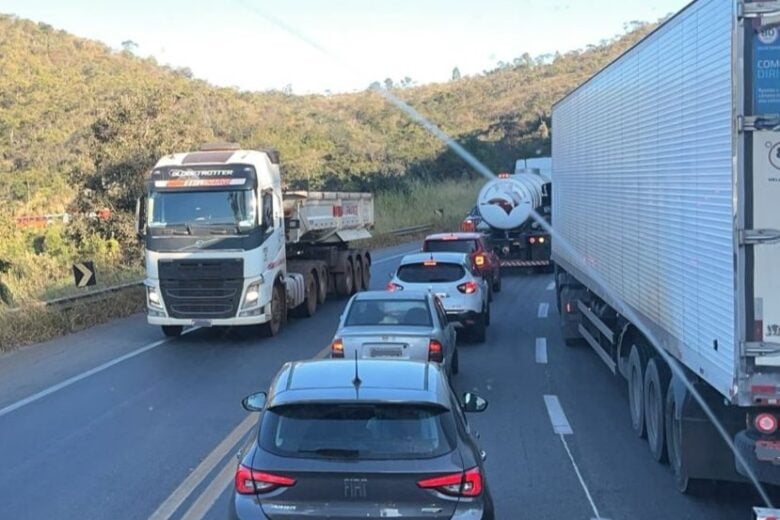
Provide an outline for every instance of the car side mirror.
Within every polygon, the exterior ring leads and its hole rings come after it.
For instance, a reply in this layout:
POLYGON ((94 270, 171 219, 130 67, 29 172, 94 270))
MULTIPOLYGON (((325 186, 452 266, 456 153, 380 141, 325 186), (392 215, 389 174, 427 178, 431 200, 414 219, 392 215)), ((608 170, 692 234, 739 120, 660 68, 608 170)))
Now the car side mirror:
POLYGON ((250 412, 259 412, 263 411, 266 405, 267 399, 267 392, 258 392, 245 397, 242 401, 242 405, 244 409, 250 412))
POLYGON ((466 392, 463 396, 463 410, 468 413, 478 413, 483 412, 487 409, 488 405, 488 401, 481 397, 475 393, 470 392, 466 392))

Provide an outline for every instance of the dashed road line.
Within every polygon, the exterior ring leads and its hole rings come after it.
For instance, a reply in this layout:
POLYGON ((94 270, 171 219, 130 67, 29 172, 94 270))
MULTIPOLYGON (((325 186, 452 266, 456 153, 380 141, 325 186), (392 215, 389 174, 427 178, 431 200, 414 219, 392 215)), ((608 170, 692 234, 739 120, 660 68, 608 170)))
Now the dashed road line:
POLYGON ((569 422, 564 412, 557 396, 553 395, 544 395, 544 400, 547 410, 550 419, 555 433, 563 435, 569 435, 574 433, 569 422))
POLYGON ((536 338, 535 351, 535 358, 537 363, 543 364, 547 364, 548 360, 547 353, 547 339, 544 337, 536 338))
POLYGON ((546 289, 547 291, 551 291, 555 289, 555 283, 556 282, 552 281, 547 285, 546 289))
POLYGON ((564 435, 560 434, 559 436, 571 463, 577 477, 595 516, 592 520, 609 520, 600 516, 600 514, 593 498, 570 449, 564 435))
POLYGON ((539 304, 538 311, 538 318, 546 318, 548 317, 549 309, 549 303, 544 302, 539 304))
MULTIPOLYGON (((0 417, 1 417, 52 394, 94 375, 106 370, 123 362, 136 357, 146 352, 156 348, 173 340, 175 338, 166 338, 151 343, 137 349, 63 381, 0 409, 0 417)), ((198 329, 198 327, 194 327, 183 332, 182 335, 187 334, 198 329)))
POLYGON ((203 460, 157 509, 148 519, 153 520, 163 520, 172 517, 175 513, 193 492, 234 447, 244 438, 257 421, 257 413, 249 415, 211 452, 203 460))

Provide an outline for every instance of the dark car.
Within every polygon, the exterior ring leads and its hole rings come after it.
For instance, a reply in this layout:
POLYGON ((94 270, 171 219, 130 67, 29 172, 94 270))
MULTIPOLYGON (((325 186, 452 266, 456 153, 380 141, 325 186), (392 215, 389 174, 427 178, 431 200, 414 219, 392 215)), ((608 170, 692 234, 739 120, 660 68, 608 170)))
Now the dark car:
POLYGON ((486 279, 492 292, 501 292, 501 281, 500 260, 496 254, 487 244, 483 234, 476 232, 455 232, 451 233, 442 233, 430 235, 425 238, 422 249, 425 252, 456 252, 470 254, 475 272, 486 279))
POLYGON ((361 360, 351 363, 340 360, 316 360, 286 363, 275 378, 268 393, 260 392, 244 399, 243 404, 248 411, 261 411, 257 436, 251 439, 241 452, 230 509, 231 519, 341 519, 364 518, 445 519, 494 519, 493 504, 485 478, 483 456, 467 426, 464 411, 484 411, 488 402, 473 393, 464 394, 462 401, 456 397, 443 370, 435 363, 392 360, 361 360))

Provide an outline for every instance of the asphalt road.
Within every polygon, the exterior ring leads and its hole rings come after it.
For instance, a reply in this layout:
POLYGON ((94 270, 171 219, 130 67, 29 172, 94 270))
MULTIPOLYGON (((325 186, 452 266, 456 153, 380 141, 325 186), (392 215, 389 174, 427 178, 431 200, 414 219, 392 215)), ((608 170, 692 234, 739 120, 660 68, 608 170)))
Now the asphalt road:
MULTIPOLYGON (((0 357, 0 519, 79 518, 225 518, 236 452, 255 422, 240 407, 240 399, 250 392, 265 389, 282 362, 323 354, 345 301, 336 299, 321 307, 312 319, 291 321, 279 337, 260 340, 254 330, 195 330, 176 340, 163 340, 158 328, 147 326, 143 316, 135 316, 0 357)), ((502 293, 496 295, 487 343, 459 345, 461 372, 454 381, 459 391, 476 390, 490 401, 488 412, 470 417, 488 454, 487 475, 500 519, 750 519, 750 506, 760 503, 747 486, 723 485, 708 500, 686 497, 675 491, 669 467, 653 462, 644 441, 634 435, 629 424, 624 382, 612 376, 588 347, 565 347, 559 336, 551 275, 505 275, 502 293)), ((415 248, 407 245, 375 252, 372 286, 381 289, 402 254, 415 248)))

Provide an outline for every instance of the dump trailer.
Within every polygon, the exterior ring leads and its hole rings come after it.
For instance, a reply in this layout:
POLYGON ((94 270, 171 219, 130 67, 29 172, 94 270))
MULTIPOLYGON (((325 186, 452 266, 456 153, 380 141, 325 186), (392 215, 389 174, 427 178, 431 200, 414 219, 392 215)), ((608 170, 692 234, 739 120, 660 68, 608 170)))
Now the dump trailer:
POLYGON ((732 0, 695 0, 553 106, 552 145, 553 222, 559 236, 553 243, 558 308, 566 344, 587 343, 605 363, 608 372, 626 380, 631 424, 637 435, 646 437, 653 459, 669 462, 681 492, 697 489, 706 480, 741 480, 751 472, 764 482, 780 485, 780 207, 780 8, 780 2, 740 2, 732 0), (702 396, 736 448, 732 452, 684 381, 702 396))
POLYGON ((549 221, 550 209, 550 179, 537 168, 521 168, 518 160, 518 166, 514 174, 502 173, 496 178, 487 182, 479 192, 476 205, 460 226, 462 231, 480 231, 488 237, 488 241, 498 256, 502 267, 532 267, 546 269, 550 267, 551 243, 550 236, 531 216, 531 211, 536 211, 549 221))
POLYGON ((151 172, 145 195, 138 203, 138 230, 145 243, 147 306, 148 323, 161 326, 165 335, 176 336, 187 326, 219 326, 260 325, 265 335, 276 335, 290 313, 305 317, 313 315, 329 294, 346 296, 369 287, 371 258, 370 251, 349 247, 352 241, 368 238, 374 222, 373 196, 368 193, 283 191, 278 152, 271 150, 244 150, 236 145, 214 144, 193 152, 171 154, 159 160, 151 172))

